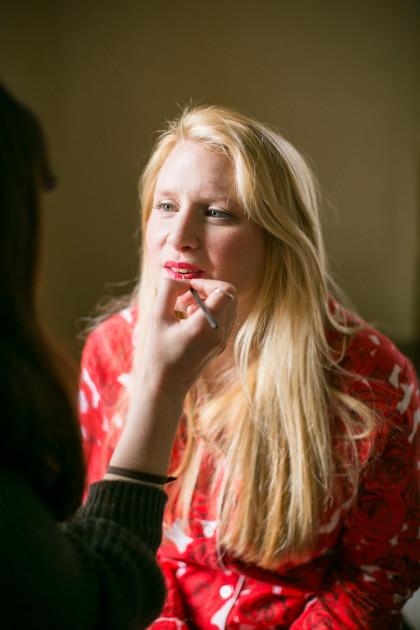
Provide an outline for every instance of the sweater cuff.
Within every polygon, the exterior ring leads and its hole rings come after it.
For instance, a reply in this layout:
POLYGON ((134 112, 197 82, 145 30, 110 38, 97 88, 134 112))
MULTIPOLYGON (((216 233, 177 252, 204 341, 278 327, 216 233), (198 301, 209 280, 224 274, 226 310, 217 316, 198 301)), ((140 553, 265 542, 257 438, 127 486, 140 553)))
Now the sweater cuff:
POLYGON ((102 518, 113 521, 139 535, 155 553, 161 543, 162 535, 162 526, 164 510, 168 497, 164 491, 153 486, 116 480, 111 481, 101 481, 90 485, 86 502, 80 509, 79 514, 84 517, 102 518))

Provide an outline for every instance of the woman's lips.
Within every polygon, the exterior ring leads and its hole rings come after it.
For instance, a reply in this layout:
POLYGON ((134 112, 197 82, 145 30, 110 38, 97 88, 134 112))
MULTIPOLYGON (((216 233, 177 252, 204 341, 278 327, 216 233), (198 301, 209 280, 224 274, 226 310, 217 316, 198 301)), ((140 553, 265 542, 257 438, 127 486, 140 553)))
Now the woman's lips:
POLYGON ((189 263, 183 262, 167 261, 163 264, 169 276, 173 279, 188 279, 186 280, 202 277, 205 272, 206 271, 196 266, 189 263))

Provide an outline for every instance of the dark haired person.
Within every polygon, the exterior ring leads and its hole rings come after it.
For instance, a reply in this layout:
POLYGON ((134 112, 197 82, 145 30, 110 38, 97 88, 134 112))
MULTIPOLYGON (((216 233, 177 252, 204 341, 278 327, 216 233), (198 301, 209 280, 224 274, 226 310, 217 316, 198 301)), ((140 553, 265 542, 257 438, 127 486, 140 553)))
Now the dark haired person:
POLYGON ((37 307, 37 270, 40 245, 40 209, 42 193, 53 188, 54 178, 49 167, 43 133, 35 116, 0 86, 0 373, 2 453, 0 469, 0 626, 8 630, 106 629, 122 630, 145 627, 161 612, 166 588, 155 557, 160 542, 163 512, 167 497, 164 487, 173 442, 186 392, 210 359, 223 350, 235 314, 235 301, 215 291, 211 281, 199 290, 209 293, 209 305, 220 323, 216 332, 209 327, 203 311, 198 310, 193 318, 180 322, 170 320, 179 291, 179 282, 162 282, 150 332, 146 368, 137 381, 137 397, 130 406, 130 417, 115 453, 115 471, 90 487, 85 505, 80 509, 85 480, 81 433, 75 406, 78 376, 70 360, 56 348, 41 324, 37 307), (169 360, 154 366, 151 358, 164 344, 173 348, 169 360), (183 382, 174 377, 183 371, 183 382))

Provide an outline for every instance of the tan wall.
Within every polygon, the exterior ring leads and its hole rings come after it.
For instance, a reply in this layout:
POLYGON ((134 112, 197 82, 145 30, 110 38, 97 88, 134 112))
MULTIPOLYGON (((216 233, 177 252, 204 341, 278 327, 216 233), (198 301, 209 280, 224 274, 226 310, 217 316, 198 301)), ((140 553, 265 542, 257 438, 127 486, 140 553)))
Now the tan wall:
POLYGON ((419 267, 418 144, 416 85, 418 60, 419 3, 415 0, 311 0, 172 1, 98 0, 48 1, 0 0, 0 78, 39 113, 48 134, 53 160, 61 183, 58 193, 46 203, 44 313, 57 332, 73 346, 77 320, 89 314, 110 283, 131 280, 136 273, 137 179, 151 145, 153 131, 190 99, 235 106, 281 128, 314 163, 328 200, 336 209, 327 211, 327 240, 334 270, 364 317, 377 320, 385 332, 404 344, 419 338, 419 267))

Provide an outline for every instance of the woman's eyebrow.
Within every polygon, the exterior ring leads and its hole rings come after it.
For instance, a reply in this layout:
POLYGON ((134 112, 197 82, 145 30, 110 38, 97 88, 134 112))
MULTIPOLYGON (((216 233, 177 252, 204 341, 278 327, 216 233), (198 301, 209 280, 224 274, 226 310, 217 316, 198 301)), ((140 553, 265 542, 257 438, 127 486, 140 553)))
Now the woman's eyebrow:
MULTIPOLYGON (((216 205, 222 205, 227 208, 236 209, 241 209, 240 202, 234 199, 230 196, 221 196, 213 195, 209 193, 203 193, 198 200, 196 199, 195 201, 201 204, 216 205)), ((179 197, 180 193, 175 191, 170 188, 164 188, 160 189, 156 188, 154 192, 154 197, 164 198, 179 197)))

